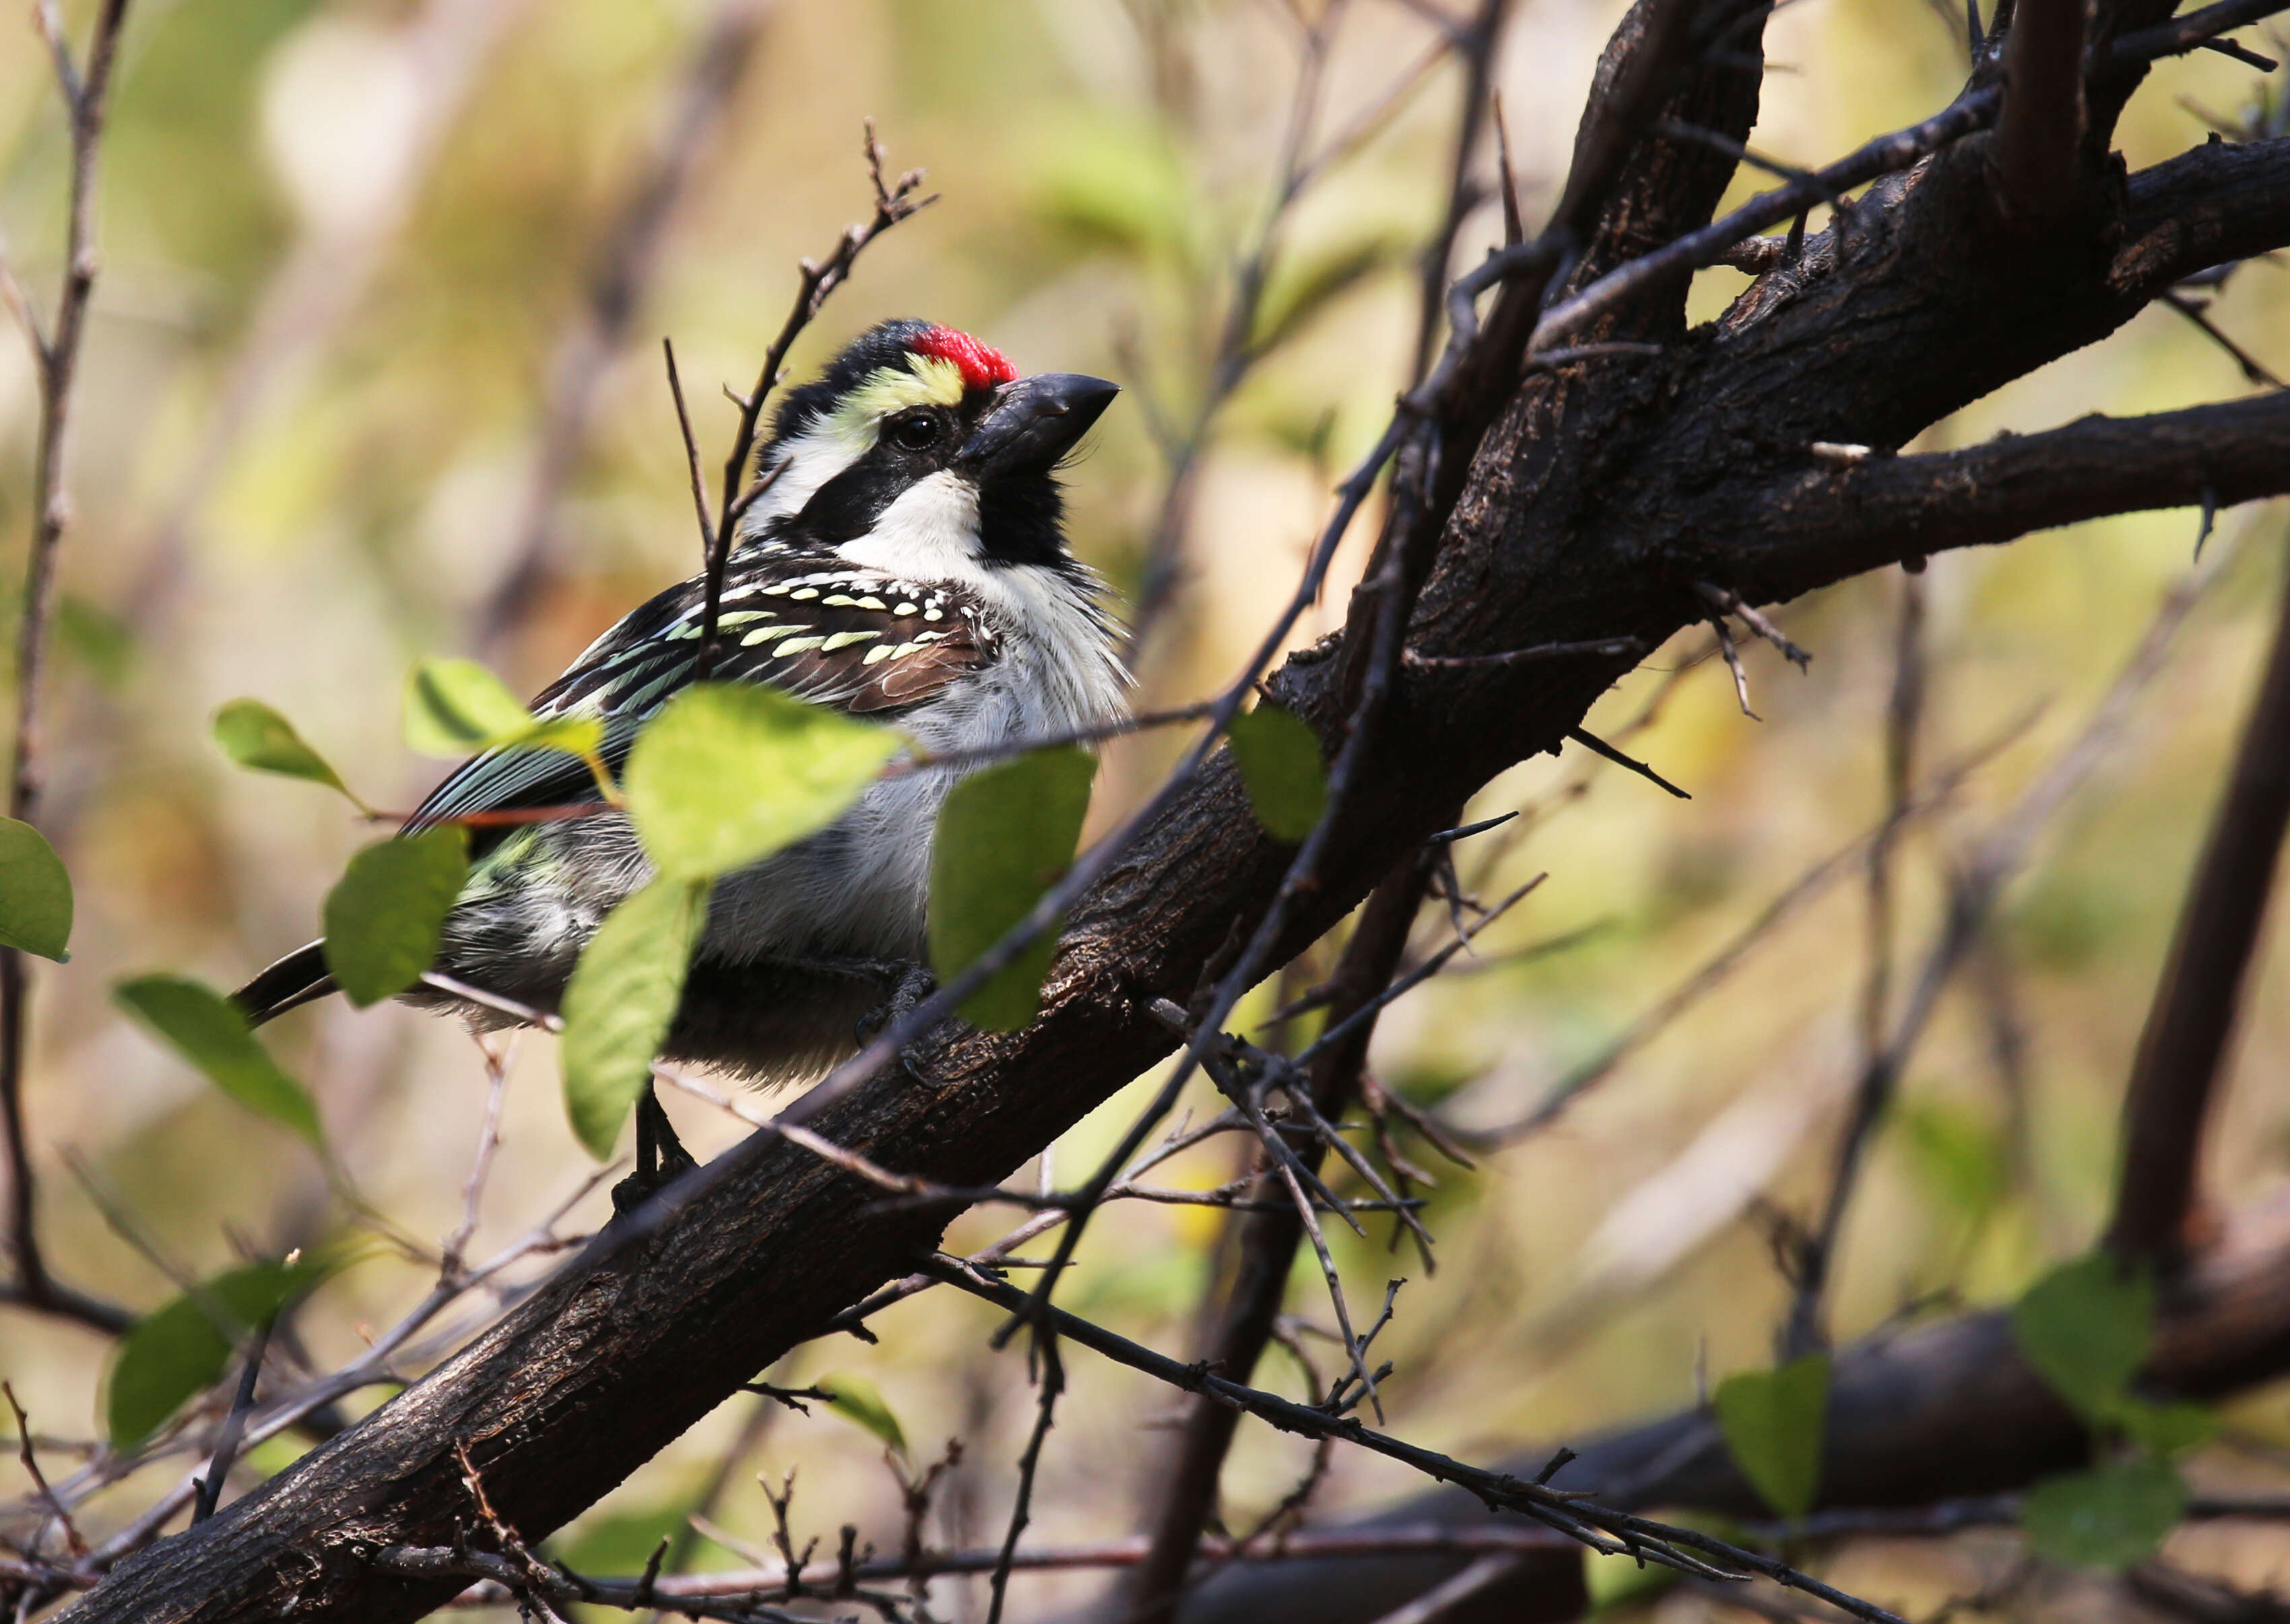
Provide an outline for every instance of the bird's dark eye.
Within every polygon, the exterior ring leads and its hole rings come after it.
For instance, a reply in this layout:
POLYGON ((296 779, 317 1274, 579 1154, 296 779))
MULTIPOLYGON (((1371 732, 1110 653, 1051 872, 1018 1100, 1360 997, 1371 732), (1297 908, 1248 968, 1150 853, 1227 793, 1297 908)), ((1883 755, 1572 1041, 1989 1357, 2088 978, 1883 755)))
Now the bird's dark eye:
POLYGON ((933 415, 922 412, 893 418, 887 427, 892 441, 902 449, 913 452, 926 450, 938 442, 941 430, 940 421, 933 415))

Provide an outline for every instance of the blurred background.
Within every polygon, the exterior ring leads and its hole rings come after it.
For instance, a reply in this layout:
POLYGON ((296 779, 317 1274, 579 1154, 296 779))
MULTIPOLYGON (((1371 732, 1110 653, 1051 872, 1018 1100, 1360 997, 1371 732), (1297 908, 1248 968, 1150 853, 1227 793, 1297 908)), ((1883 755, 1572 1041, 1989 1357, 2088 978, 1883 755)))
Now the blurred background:
MULTIPOLYGON (((1341 149, 1273 215, 1307 28, 1273 0, 143 0, 131 20, 103 180, 103 275, 80 398, 45 825, 80 888, 73 962, 39 967, 29 1113, 54 1266, 138 1309, 175 1294, 152 1252, 206 1275, 245 1255, 365 1228, 443 1235, 459 1212, 486 1098, 484 1057, 452 1022, 332 1002, 265 1036, 316 1093, 362 1217, 303 1144, 247 1116, 131 1026, 108 1002, 120 977, 178 969, 227 987, 308 938, 346 857, 374 832, 311 786, 228 767, 208 718, 245 694, 281 709, 384 806, 410 806, 444 769, 402 747, 399 695, 416 657, 471 652, 536 689, 614 618, 699 564, 660 340, 675 339, 704 455, 714 465, 733 411, 715 385, 747 388, 796 284, 868 199, 861 123, 944 196, 889 234, 795 355, 799 376, 866 323, 917 315, 968 329, 1029 370, 1085 370, 1127 391, 1070 476, 1077 548, 1125 596, 1151 573, 1157 535, 1180 541, 1141 662, 1144 705, 1212 692, 1269 621, 1349 462, 1367 446, 1415 364, 1423 255, 1447 211, 1461 71, 1439 52, 1462 0, 1349 0, 1327 54, 1309 149, 1341 149), (1219 374, 1235 289, 1261 260, 1252 366, 1219 374)), ((1606 699, 1589 721, 1693 794, 1689 803, 1571 752, 1497 780, 1473 815, 1530 815, 1461 852, 1464 876, 1485 898, 1549 876, 1477 951, 1390 1012, 1373 1059, 1389 1086, 1463 1130, 1511 1125, 1886 813, 1888 714, 1908 593, 1919 592, 1925 673, 1914 760, 1928 787, 1954 777, 1902 824, 1891 869, 1897 987, 1912 980, 1950 877, 2085 727, 2097 700, 2190 564, 2197 517, 2160 514, 2041 535, 1848 584, 1780 612, 1812 667, 1747 648, 1746 717, 1706 632, 1678 638, 1606 699)), ((1384 1403, 1393 1427, 1472 1460, 1690 1404, 1707 1383, 1769 1360, 1788 1292, 1769 1244, 1776 1221, 1806 1218, 1827 1171, 1861 1053, 1870 910, 1865 864, 1848 860, 1713 993, 1532 1132, 1495 1137, 1469 1170, 1433 1163, 1439 1269, 1409 1253, 1338 1240, 1355 1309, 1407 1277, 1384 1403)), ((2009 1300, 2046 1264, 2089 1246, 2104 1211, 2129 1052, 2255 670, 2285 541, 2281 504, 2222 516, 2206 587, 2117 747, 2035 835, 1908 1068, 1844 1234, 1833 1326, 1841 1342, 1900 1316, 2009 1300)), ((772 1524, 757 1484, 800 1468, 793 1517, 799 1536, 847 1523, 887 1550, 901 1536, 898 1484, 865 1431, 824 1412, 803 1418, 745 1396, 669 1449, 556 1543, 580 1566, 629 1572, 729 1462, 712 1521, 737 1543, 772 1524)), ((773 1380, 871 1381, 922 1461, 962 1439, 933 1536, 963 1546, 997 1540, 1029 1420, 1024 1358, 987 1348, 981 1305, 927 1293, 848 1338, 797 1350, 773 1380)), ((1942 105, 1962 82, 1961 28, 1918 0, 1784 0, 1754 146, 1791 162, 1821 162, 1942 105)), ((1924 444, 2154 410, 2253 388, 2236 362, 2187 320, 2163 307, 1937 428, 1924 444)), ((1129 1532, 1150 1501, 1173 1395, 1082 1355, 1046 1458, 1032 1534, 1046 1544, 1129 1532)), ((1093 1228, 1061 1300, 1182 1355, 1211 1279, 1220 1213, 1134 1204, 1093 1228)), ((1616 0, 1521 0, 1497 57, 1509 140, 1530 215, 1548 207, 1616 0)), ((44 310, 52 303, 61 238, 66 135, 44 52, 12 13, 0 21, 0 233, 44 310)), ((2212 1188, 2227 1204, 2258 1201, 2290 1175, 2290 953, 2262 960, 2211 1149, 2212 1188)), ((543 1218, 590 1170, 564 1122, 547 1040, 516 1047, 479 1258, 543 1218)), ((2163 64, 2120 137, 2134 168, 2278 113, 2284 83, 2214 54, 2163 64)), ((0 1359, 39 1431, 62 1439, 99 1431, 106 1348, 88 1332, 0 1310, 0 1359)), ((302 1337, 330 1368, 388 1324, 435 1268, 378 1248, 314 1299, 302 1337)), ((1976 1588, 2009 1555, 2008 1535, 1849 1556, 1832 1577, 1927 1608, 1976 1588)), ((0 340, 0 534, 28 527, 36 391, 25 347, 0 340)), ((2198 1484, 2265 1484, 2290 1446, 2290 1392, 2238 1404, 2230 1436, 2195 1460, 2198 1484)), ((2241 270, 2209 316, 2249 352, 2290 369, 2290 275, 2264 261, 2241 270)), ((1294 1482, 1305 1446, 1246 1428, 1225 1474, 1236 1527, 1294 1482)), ((2290 1538, 2182 1532, 2174 1551, 2254 1585, 2290 1580, 2290 1538)), ((1315 1515, 1405 1494, 1397 1468, 1340 1452, 1315 1515)), ((1095 828, 1149 789, 1176 740, 1114 748, 1095 828)), ((2109 1617, 2115 1604, 2065 1574, 2018 1596, 2004 1617, 2109 1617)), ((1127 1123, 1133 1092, 1096 1113, 1053 1152, 1072 1176, 1127 1123)), ((82 1518, 100 1532, 180 1475, 180 1460, 132 1477, 82 1518)), ((1093 1593, 1091 1576, 1021 1577, 1013 1602, 1039 1617, 1093 1593)), ((1215 1140, 1165 1171, 1205 1188, 1231 1176, 1233 1140, 1215 1140)), ((729 1142, 732 1119, 671 1097, 696 1148, 729 1142)), ((1671 1595, 1615 1615, 1685 1622, 1727 1612, 1671 1595)), ((1459 239, 1459 267, 1501 238, 1490 203, 1459 239)), ((938 1610, 979 1617, 983 1588, 941 1580, 938 1610)), ((1357 548, 1300 641, 1339 620, 1357 548)), ((956 1249, 983 1245, 1010 1214, 966 1216, 956 1249)), ((1703 273, 1698 319, 1746 284, 1703 273)), ((1294 1311, 1327 1317, 1317 1275, 1299 1276, 1294 1311)), ((1302 1380, 1277 1355, 1261 1378, 1286 1392, 1302 1380)))

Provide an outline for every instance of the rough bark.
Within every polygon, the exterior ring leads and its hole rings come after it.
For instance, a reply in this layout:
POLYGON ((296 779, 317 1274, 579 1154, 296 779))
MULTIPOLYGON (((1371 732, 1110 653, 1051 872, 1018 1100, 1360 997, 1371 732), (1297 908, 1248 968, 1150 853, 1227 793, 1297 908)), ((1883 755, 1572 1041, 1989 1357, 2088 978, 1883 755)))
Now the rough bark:
MULTIPOLYGON (((1421 653, 1454 657, 1624 635, 1651 646, 1704 613, 1693 583, 1714 580, 1760 603, 1790 597, 1889 562, 2126 507, 2179 503, 2206 485, 2231 499, 2290 489, 2290 428, 2278 403, 2254 402, 2131 427, 2151 454, 2144 480, 2119 475, 2128 454, 2109 429, 2091 424, 1959 454, 1834 469, 1811 457, 1814 440, 1893 447, 1988 389, 2111 332, 2178 275, 2290 240, 2290 141, 2194 154, 2131 180, 2091 172, 2086 204, 2044 236, 2000 232, 1979 136, 1872 193, 1802 266, 1766 278, 1725 324, 1685 334, 1678 291, 1616 310, 1594 337, 1653 337, 1662 355, 1590 359, 1512 384, 1482 444, 1476 424, 1444 468, 1459 486, 1408 638, 1421 653)), ((466 1444, 500 1512, 529 1540, 564 1524, 749 1379, 931 1245, 946 1215, 883 1210, 880 1191, 780 1140, 748 1145, 704 1196, 605 1260, 569 1270, 420 1383, 217 1517, 129 1561, 65 1616, 76 1620, 410 1620, 445 1599, 452 1586, 377 1577, 364 1556, 382 1544, 449 1545, 471 1520, 453 1450, 466 1444)), ((1074 912, 1037 1026, 1020 1036, 966 1035, 933 1054, 927 1082, 886 1076, 842 1099, 807 1125, 887 1166, 961 1186, 1000 1179, 1168 1050, 1152 999, 1186 1001, 1235 926, 1260 919, 1293 852, 1258 829, 1228 761, 1219 758, 1074 912)), ((1330 929, 1453 805, 1516 761, 1557 747, 1628 661, 1591 657, 1402 674, 1316 880, 1291 916, 1284 953, 1330 929)), ((1731 167, 1701 146, 1646 139, 1629 147, 1578 277, 1705 219, 1731 167)), ((1339 641, 1294 657, 1271 680, 1276 696, 1334 738, 1347 711, 1339 641)), ((1670 109, 1737 133, 1755 110, 1753 71, 1694 69, 1670 109)))

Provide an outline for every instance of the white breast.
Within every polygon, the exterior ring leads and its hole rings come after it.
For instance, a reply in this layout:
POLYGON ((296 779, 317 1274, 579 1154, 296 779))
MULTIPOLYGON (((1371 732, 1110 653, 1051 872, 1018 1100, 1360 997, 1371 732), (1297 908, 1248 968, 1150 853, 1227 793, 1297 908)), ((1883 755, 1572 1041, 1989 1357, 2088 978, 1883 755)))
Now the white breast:
MULTIPOLYGON (((924 958, 931 852, 939 809, 961 772, 941 769, 876 783, 850 812, 823 834, 719 884, 701 950, 704 956, 738 961, 823 955, 906 959, 924 958)), ((1125 716, 1127 679, 1114 653, 1114 624, 1098 605, 1096 582, 1085 572, 1030 566, 990 567, 941 551, 934 572, 913 567, 949 515, 942 493, 931 493, 917 508, 936 507, 940 524, 906 530, 894 573, 906 580, 951 580, 984 601, 1000 656, 984 669, 958 680, 940 697, 895 724, 933 753, 971 750, 1101 726, 1125 716)), ((863 551, 889 551, 888 515, 865 541, 842 549, 853 563, 886 566, 863 551)), ((922 491, 920 485, 893 506, 893 513, 922 491)))

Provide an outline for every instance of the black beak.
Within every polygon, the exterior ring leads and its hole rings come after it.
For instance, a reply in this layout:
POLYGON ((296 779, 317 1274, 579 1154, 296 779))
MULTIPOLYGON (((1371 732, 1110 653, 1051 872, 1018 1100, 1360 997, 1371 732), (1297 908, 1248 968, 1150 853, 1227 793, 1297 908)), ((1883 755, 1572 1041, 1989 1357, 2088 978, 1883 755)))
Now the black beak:
POLYGON ((1117 384, 1085 375, 1055 373, 1022 378, 1005 386, 988 415, 956 456, 953 466, 981 484, 1011 474, 1047 474, 1091 428, 1119 392, 1117 384))

